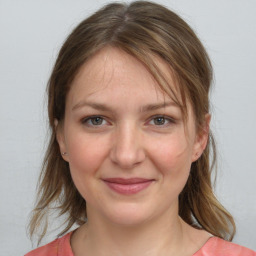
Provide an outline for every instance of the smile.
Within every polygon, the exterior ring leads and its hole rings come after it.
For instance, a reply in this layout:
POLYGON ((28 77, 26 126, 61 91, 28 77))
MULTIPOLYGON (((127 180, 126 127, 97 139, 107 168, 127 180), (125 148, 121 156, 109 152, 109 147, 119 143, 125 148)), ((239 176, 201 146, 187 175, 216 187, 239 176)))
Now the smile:
POLYGON ((128 195, 135 194, 145 189, 154 181, 153 179, 133 178, 128 179, 118 178, 106 178, 108 179, 103 179, 103 180, 108 187, 112 190, 118 193, 128 195))

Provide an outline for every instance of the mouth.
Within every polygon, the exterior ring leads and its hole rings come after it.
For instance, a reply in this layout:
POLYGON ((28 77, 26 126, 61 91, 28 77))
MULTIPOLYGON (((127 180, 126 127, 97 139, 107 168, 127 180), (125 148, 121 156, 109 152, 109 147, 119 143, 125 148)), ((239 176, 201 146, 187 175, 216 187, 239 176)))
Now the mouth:
POLYGON ((123 178, 105 178, 107 179, 103 179, 103 180, 108 187, 112 190, 120 194, 129 195, 135 194, 145 189, 152 183, 153 183, 154 179, 134 178, 125 179, 123 178))

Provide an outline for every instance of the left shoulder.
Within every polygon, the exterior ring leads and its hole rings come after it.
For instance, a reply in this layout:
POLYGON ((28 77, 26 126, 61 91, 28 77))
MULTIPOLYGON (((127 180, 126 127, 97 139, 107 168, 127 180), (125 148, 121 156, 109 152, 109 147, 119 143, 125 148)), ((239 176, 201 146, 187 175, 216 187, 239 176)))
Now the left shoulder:
POLYGON ((217 237, 211 237, 206 243, 194 256, 214 256, 218 255, 225 256, 256 256, 256 252, 250 249, 231 242, 226 241, 217 237))

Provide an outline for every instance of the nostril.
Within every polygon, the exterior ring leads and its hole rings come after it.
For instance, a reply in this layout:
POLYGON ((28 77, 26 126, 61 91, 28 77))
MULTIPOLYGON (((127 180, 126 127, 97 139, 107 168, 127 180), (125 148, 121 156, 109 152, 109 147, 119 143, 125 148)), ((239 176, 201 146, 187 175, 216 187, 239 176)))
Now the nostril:
POLYGON ((141 163, 145 158, 143 143, 140 131, 135 123, 129 120, 124 122, 118 126, 114 135, 110 155, 111 160, 122 168, 127 169, 131 168, 141 163))

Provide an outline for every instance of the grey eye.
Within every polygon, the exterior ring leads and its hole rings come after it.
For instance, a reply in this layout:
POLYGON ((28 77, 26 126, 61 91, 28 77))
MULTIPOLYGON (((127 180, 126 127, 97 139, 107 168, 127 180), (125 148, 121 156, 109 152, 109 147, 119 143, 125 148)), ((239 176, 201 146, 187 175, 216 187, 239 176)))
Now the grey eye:
POLYGON ((157 117, 153 119, 155 125, 161 125, 165 124, 166 119, 163 117, 157 117))
POLYGON ((91 123, 94 125, 101 125, 103 122, 103 118, 99 117, 92 117, 94 118, 90 118, 91 123))

